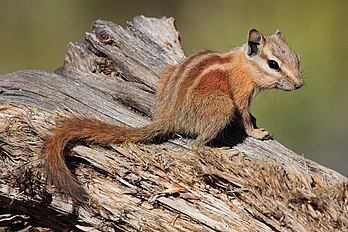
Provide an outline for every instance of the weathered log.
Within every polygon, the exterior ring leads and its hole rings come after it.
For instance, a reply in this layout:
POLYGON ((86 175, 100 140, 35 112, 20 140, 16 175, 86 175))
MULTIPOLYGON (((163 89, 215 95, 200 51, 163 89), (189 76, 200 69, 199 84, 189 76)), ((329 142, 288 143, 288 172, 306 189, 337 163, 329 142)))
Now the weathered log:
POLYGON ((0 158, 0 228, 9 230, 32 229, 42 230, 123 231, 348 231, 348 179, 336 172, 294 153, 274 140, 260 141, 247 137, 234 126, 225 130, 213 144, 200 152, 193 152, 189 149, 191 140, 179 136, 161 144, 113 144, 107 147, 84 144, 75 144, 68 153, 67 161, 92 198, 90 204, 83 207, 76 205, 68 199, 64 199, 46 180, 46 175, 41 166, 41 148, 50 131, 62 117, 67 117, 71 114, 82 114, 123 125, 135 127, 147 124, 154 112, 154 94, 160 73, 169 64, 177 64, 185 57, 180 44, 180 39, 172 18, 158 18, 135 17, 126 29, 109 22, 99 20, 93 23, 91 32, 87 33, 83 43, 69 43, 63 67, 52 73, 31 70, 12 73, 0 77, 0 158), (229 146, 230 148, 217 148, 212 145, 229 146))

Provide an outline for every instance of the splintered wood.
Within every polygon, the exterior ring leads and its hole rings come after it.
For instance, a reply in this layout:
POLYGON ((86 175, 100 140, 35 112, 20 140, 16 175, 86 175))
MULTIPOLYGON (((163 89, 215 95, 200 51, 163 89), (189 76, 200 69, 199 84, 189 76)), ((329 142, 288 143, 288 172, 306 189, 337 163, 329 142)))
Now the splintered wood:
MULTIPOLYGON (((280 163, 273 161, 260 162, 247 159, 245 155, 236 149, 206 148, 197 153, 182 147, 171 147, 169 143, 158 145, 128 144, 113 145, 108 147, 92 146, 75 146, 69 154, 76 158, 67 158, 68 162, 80 165, 74 171, 91 196, 90 204, 84 208, 76 209, 68 199, 62 199, 47 183, 38 157, 43 140, 39 135, 45 133, 52 122, 52 117, 33 110, 9 106, 0 112, 2 116, 0 122, 9 125, 3 132, 1 141, 2 153, 1 165, 2 171, 0 189, 2 193, 8 192, 7 198, 1 196, 2 207, 12 212, 18 205, 38 211, 47 207, 51 210, 64 213, 68 219, 77 209, 82 224, 75 220, 61 224, 68 228, 79 228, 83 230, 95 229, 107 232, 113 228, 128 231, 254 231, 305 231, 319 229, 326 231, 342 230, 347 227, 347 203, 348 187, 347 183, 332 184, 322 177, 314 173, 303 173, 293 165, 291 170, 285 170, 280 163), (10 204, 6 199, 15 199, 14 204, 10 204)), ((57 215, 53 213, 42 221, 43 228, 63 228, 59 225, 54 226, 48 221, 57 220, 57 215)), ((38 212, 23 216, 20 220, 28 222, 36 217, 38 212)))

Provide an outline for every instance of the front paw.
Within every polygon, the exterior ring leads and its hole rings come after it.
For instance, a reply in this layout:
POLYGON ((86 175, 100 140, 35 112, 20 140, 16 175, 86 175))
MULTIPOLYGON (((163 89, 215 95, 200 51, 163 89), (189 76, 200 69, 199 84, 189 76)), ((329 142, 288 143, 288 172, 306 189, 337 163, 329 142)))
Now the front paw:
POLYGON ((273 137, 273 135, 268 131, 262 128, 258 128, 256 129, 252 129, 254 130, 250 133, 248 133, 248 135, 256 139, 262 140, 266 140, 274 138, 273 137))

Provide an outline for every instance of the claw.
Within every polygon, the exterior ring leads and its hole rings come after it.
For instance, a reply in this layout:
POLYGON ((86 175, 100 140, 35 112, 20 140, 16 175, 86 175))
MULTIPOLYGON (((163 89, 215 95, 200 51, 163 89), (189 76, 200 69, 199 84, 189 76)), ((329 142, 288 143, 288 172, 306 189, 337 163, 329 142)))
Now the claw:
POLYGON ((273 135, 268 131, 262 128, 257 128, 259 129, 254 129, 251 134, 250 136, 257 139, 261 140, 265 140, 272 139, 273 137, 273 135))

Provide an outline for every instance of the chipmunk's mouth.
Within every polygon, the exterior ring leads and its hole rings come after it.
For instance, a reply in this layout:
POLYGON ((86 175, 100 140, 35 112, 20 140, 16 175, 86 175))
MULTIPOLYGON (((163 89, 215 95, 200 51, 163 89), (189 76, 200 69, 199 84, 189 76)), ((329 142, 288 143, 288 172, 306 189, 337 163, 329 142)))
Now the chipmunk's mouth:
POLYGON ((276 88, 284 91, 291 91, 299 88, 303 85, 297 85, 293 83, 292 84, 289 80, 285 79, 281 79, 276 82, 276 88))

